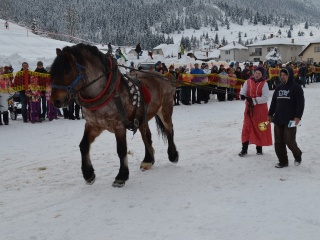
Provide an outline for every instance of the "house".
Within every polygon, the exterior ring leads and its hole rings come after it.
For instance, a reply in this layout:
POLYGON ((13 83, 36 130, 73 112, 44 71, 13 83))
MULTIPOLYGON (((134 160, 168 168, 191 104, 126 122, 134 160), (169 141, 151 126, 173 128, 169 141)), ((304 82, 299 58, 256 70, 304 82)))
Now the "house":
POLYGON ((176 44, 161 44, 156 47, 152 49, 153 56, 154 55, 160 55, 164 57, 177 57, 179 52, 180 52, 180 46, 176 44))
POLYGON ((299 56, 305 44, 299 43, 295 43, 294 39, 284 38, 272 38, 265 40, 254 43, 247 46, 249 49, 249 58, 248 60, 253 62, 264 61, 267 54, 272 50, 276 48, 277 49, 277 53, 281 56, 282 62, 296 61, 300 59, 299 56))
POLYGON ((302 52, 298 55, 301 57, 301 61, 309 63, 313 63, 315 62, 319 63, 320 61, 320 40, 315 41, 311 42, 302 50, 302 52))
POLYGON ((216 61, 220 60, 220 50, 216 49, 208 50, 210 49, 205 49, 198 51, 194 51, 193 54, 197 59, 202 60, 208 61, 211 60, 216 60, 216 61))
POLYGON ((238 43, 234 42, 232 42, 225 46, 219 48, 220 52, 220 60, 223 61, 229 62, 232 61, 237 61, 242 62, 248 60, 249 56, 248 47, 246 47, 238 43))

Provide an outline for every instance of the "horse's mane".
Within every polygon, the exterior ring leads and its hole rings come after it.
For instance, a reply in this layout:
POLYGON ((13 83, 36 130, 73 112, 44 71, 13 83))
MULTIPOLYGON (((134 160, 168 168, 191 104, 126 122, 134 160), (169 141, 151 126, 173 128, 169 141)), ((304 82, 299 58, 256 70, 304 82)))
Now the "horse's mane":
MULTIPOLYGON (((73 55, 76 60, 77 63, 83 66, 85 61, 84 62, 85 56, 83 56, 84 52, 83 51, 85 50, 99 58, 101 62, 103 67, 108 67, 110 63, 109 62, 107 56, 100 51, 99 50, 96 46, 93 46, 80 43, 71 47, 69 46, 64 47, 62 50, 64 53, 68 53, 71 55, 73 55)), ((65 54, 61 54, 56 57, 51 67, 51 71, 52 79, 61 79, 64 73, 67 73, 72 69, 68 60, 64 55, 65 54)))

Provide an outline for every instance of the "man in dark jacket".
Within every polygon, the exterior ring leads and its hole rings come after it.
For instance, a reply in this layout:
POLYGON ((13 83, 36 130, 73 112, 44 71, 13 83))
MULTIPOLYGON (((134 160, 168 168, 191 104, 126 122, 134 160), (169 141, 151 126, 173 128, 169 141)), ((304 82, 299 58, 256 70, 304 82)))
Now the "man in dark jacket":
POLYGON ((306 79, 308 74, 308 70, 304 63, 302 63, 301 66, 298 71, 300 83, 305 89, 306 79))
POLYGON ((273 121, 274 125, 275 151, 278 158, 279 162, 275 167, 279 168, 288 167, 288 159, 286 145, 291 150, 295 159, 295 164, 296 166, 300 165, 302 152, 297 145, 296 140, 296 134, 297 128, 295 127, 289 126, 289 122, 293 120, 294 122, 294 126, 298 126, 303 114, 305 101, 304 96, 303 90, 300 85, 294 82, 294 73, 292 68, 288 67, 280 69, 280 78, 282 83, 277 86, 273 95, 271 103, 268 114, 268 120, 273 121))
POLYGON ((135 50, 137 54, 137 59, 139 59, 139 56, 142 56, 142 49, 140 45, 140 44, 139 42, 136 46, 135 50))

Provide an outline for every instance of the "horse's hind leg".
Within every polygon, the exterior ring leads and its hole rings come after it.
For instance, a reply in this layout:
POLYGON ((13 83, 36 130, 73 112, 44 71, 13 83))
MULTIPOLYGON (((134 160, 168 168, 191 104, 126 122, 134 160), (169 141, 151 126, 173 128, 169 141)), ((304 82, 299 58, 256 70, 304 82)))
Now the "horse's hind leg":
POLYGON ((154 150, 152 146, 152 141, 150 129, 148 125, 148 124, 145 123, 140 126, 139 130, 141 133, 142 138, 145 146, 145 156, 143 161, 141 162, 140 167, 141 170, 147 170, 151 168, 155 161, 154 158, 154 150))
POLYGON ((169 160, 174 163, 177 163, 179 159, 179 154, 176 148, 174 141, 174 132, 173 128, 172 119, 171 120, 172 113, 170 114, 163 114, 163 113, 155 116, 158 130, 162 135, 165 138, 166 137, 168 141, 168 149, 167 151, 169 160))
POLYGON ((120 161, 120 167, 118 175, 116 176, 115 180, 112 185, 114 187, 122 187, 126 184, 125 183, 129 178, 128 160, 127 155, 127 149, 126 132, 126 128, 116 129, 115 133, 117 144, 117 153, 119 157, 120 161))
POLYGON ((88 184, 93 184, 95 180, 95 176, 94 169, 91 162, 90 155, 90 146, 97 136, 99 136, 102 131, 103 130, 97 130, 91 126, 87 124, 85 126, 84 134, 79 146, 82 158, 82 170, 83 176, 85 180, 88 184))

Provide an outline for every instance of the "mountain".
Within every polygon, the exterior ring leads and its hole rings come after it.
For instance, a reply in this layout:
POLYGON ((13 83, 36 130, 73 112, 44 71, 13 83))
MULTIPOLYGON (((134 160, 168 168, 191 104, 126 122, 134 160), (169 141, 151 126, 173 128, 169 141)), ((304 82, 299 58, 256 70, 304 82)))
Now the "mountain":
MULTIPOLYGON (((25 0, 22 5, 19 0, 2 0, 2 8, 0 8, 0 18, 9 20, 27 27, 40 34, 44 34, 56 39, 76 42, 78 38, 97 43, 104 43, 111 42, 116 45, 136 45, 139 41, 147 50, 161 43, 172 43, 178 40, 173 38, 173 34, 180 34, 180 41, 182 37, 191 39, 191 35, 184 35, 183 31, 192 29, 196 31, 206 27, 219 34, 219 29, 234 24, 242 25, 246 22, 253 26, 260 24, 267 26, 276 26, 280 28, 286 28, 301 23, 318 26, 320 19, 320 4, 315 0, 300 1, 294 0, 281 1, 277 0, 223 0, 183 0, 179 1, 167 0, 139 0, 131 2, 124 0, 113 0, 105 1, 101 0, 89 1, 71 0, 67 1, 57 0, 25 0)), ((200 38, 195 40, 200 42, 200 38)), ((233 31, 237 29, 229 29, 233 31)))

